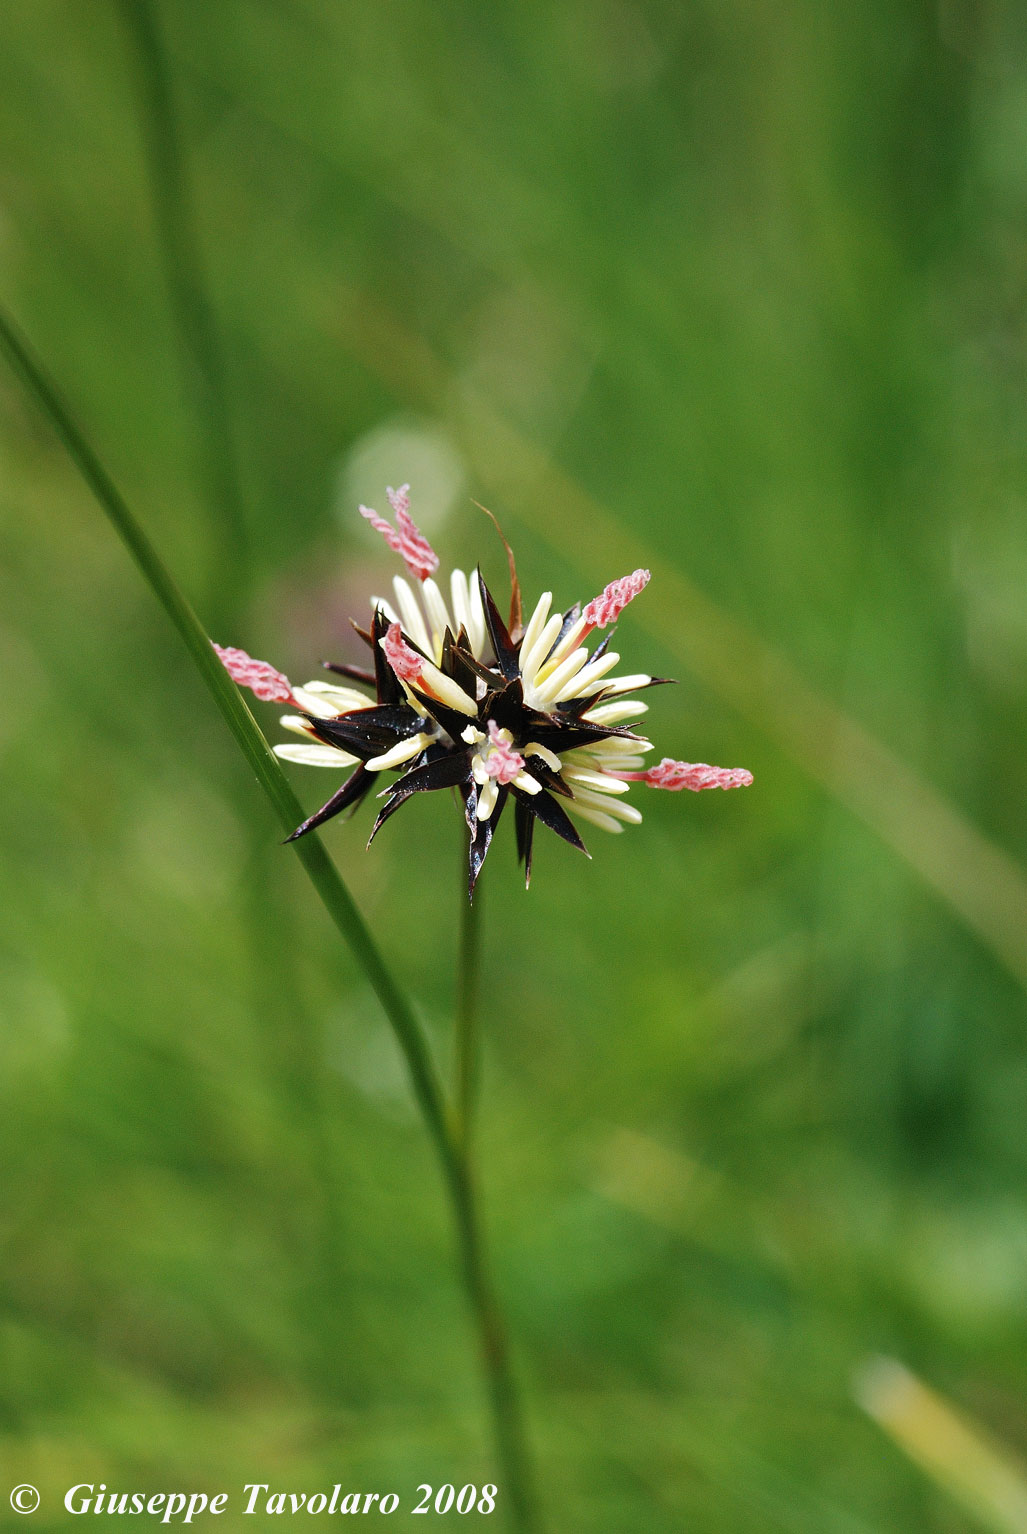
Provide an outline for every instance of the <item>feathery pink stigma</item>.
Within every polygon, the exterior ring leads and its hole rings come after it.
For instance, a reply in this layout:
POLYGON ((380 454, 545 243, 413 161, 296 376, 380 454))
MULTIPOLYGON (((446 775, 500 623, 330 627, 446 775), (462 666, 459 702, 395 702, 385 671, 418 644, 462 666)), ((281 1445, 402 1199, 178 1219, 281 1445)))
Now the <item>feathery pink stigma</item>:
POLYGON ((213 643, 214 649, 231 677, 239 685, 250 689, 260 701, 288 703, 295 703, 289 679, 268 663, 251 658, 244 650, 231 647, 225 648, 213 643))
POLYGON ((425 664, 424 658, 409 646, 403 638, 401 625, 397 622, 390 624, 381 643, 388 663, 398 678, 409 683, 415 683, 421 680, 423 668, 425 664))
POLYGON ((645 772, 617 773, 613 775, 629 780, 642 781, 652 787, 675 791, 686 789, 696 792, 713 788, 729 789, 751 785, 753 781, 752 773, 744 769, 726 769, 701 763, 692 764, 665 757, 660 763, 645 772))
POLYGON ((386 495, 393 510, 397 515, 409 513, 410 505, 409 484, 405 484, 396 489, 387 486, 386 495))
POLYGON ((525 763, 523 757, 501 738, 500 731, 494 720, 490 720, 488 726, 490 749, 483 759, 483 765, 488 777, 496 779, 500 784, 508 784, 523 770, 525 763))
POLYGON ((650 580, 650 572, 645 569, 638 569, 631 574, 609 584, 600 595, 587 604, 582 616, 589 629, 604 628, 616 620, 624 609, 644 588, 650 580))
POLYGON ((360 504, 359 511, 384 538, 390 548, 401 555, 412 575, 423 582, 438 568, 439 558, 409 515, 409 485, 403 485, 397 490, 388 487, 387 496, 395 514, 396 528, 370 508, 360 504))

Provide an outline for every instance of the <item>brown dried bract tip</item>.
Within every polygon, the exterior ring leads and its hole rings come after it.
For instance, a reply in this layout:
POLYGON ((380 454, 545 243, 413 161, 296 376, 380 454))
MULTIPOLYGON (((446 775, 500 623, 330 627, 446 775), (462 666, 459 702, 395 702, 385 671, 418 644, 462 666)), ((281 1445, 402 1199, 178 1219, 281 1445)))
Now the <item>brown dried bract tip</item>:
POLYGON ((516 643, 520 641, 524 633, 521 591, 516 569, 515 557, 496 517, 490 510, 477 501, 472 501, 493 523, 507 554, 511 583, 511 600, 509 621, 508 625, 511 639, 516 643))

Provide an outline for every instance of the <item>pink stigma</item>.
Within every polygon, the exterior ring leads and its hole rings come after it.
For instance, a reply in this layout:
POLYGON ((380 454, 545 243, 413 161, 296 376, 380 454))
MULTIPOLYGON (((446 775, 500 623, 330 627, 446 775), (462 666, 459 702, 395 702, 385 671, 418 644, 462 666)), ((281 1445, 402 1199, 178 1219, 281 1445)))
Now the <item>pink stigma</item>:
POLYGON ((295 703, 289 679, 269 664, 252 658, 243 650, 231 647, 225 648, 213 643, 214 649, 231 677, 240 686, 250 689, 259 700, 282 703, 295 703))
POLYGON ((631 574, 609 584, 600 595, 587 604, 582 615, 584 621, 589 629, 604 628, 616 620, 624 609, 644 588, 650 580, 650 572, 645 569, 638 569, 631 574))
POLYGON ((420 681, 425 663, 424 658, 409 646, 403 638, 401 625, 397 622, 390 624, 381 643, 388 663, 398 678, 412 684, 420 681))
POLYGON ((509 784, 525 767, 525 759, 501 738, 500 731, 494 720, 490 720, 488 726, 490 749, 483 758, 483 766, 489 777, 495 779, 501 784, 509 784))
POLYGON ((409 484, 396 489, 388 488, 387 495, 395 514, 396 528, 370 508, 360 504, 359 511, 384 538, 390 548, 401 555, 412 575, 423 583, 439 566, 438 557, 409 515, 409 484))
POLYGON ((713 788, 729 789, 752 785, 753 775, 745 769, 726 769, 701 763, 692 764, 665 757, 659 764, 644 772, 614 773, 623 779, 645 782, 651 787, 674 791, 686 789, 696 792, 713 788))

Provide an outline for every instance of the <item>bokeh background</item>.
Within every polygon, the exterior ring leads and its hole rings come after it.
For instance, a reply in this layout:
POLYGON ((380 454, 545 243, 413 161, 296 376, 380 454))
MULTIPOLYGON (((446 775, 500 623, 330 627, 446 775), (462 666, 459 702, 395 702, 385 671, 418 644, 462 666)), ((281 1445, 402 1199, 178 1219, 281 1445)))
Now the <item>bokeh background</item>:
MULTIPOLYGON (((751 768, 747 793, 649 796, 644 826, 616 839, 593 832, 594 862, 540 836, 532 892, 523 893, 507 825, 488 865, 483 1187, 552 1529, 927 1534, 1027 1529, 1027 1247, 1027 524, 1027 29, 1020 8, 982 0, 817 4, 810 0, 434 0, 158 0, 33 0, 0 18, 1 288, 213 634, 307 678, 322 657, 359 658, 348 624, 393 566, 354 508, 405 479, 440 555, 504 582, 504 554, 472 496, 501 516, 529 595, 548 586, 565 606, 642 563, 654 578, 618 631, 627 666, 681 679, 650 697, 658 753, 751 768)), ((66 1485, 387 1489, 496 1480, 440 1186, 386 1023, 295 862, 187 657, 47 427, 7 373, 0 374, 1 969, 0 974, 0 1520, 10 1483, 33 1480, 45 1494, 33 1528, 63 1528, 66 1485)), ((446 1057, 462 855, 458 818, 436 797, 408 808, 366 854, 367 812, 325 838, 446 1057)), ((313 809, 335 782, 296 767, 295 787, 313 809)))

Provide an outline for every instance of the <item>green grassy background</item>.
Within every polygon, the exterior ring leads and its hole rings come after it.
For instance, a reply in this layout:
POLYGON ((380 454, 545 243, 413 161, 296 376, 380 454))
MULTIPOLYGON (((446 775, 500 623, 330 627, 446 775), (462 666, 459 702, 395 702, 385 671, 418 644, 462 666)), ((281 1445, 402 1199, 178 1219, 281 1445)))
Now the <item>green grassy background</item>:
MULTIPOLYGON (((122 4, 35 0, 0 19, 1 286, 214 635, 308 678, 323 655, 357 657, 347 622, 392 570, 354 506, 405 478, 441 557, 503 579, 503 553, 472 495, 501 515, 529 595, 550 586, 564 605, 644 562, 654 580, 618 631, 626 666, 681 678, 651 697, 658 753, 751 768, 747 793, 649 797, 644 826, 618 839, 592 833, 593 863, 540 837, 531 894, 519 887, 509 826, 489 860, 483 1150, 486 1201, 553 1530, 957 1534, 977 1527, 854 1404, 852 1374, 872 1354, 896 1356, 1013 1450, 1027 1451, 1027 883, 1025 846, 1027 26, 1005 5, 642 0, 337 3, 325 0, 161 0, 158 9, 184 149, 195 236, 223 351, 230 435, 211 459, 211 407, 183 359, 146 142, 140 59, 122 4)), ((57 1490, 82 1479, 112 1486, 381 1490, 495 1479, 439 1182, 380 1011, 313 897, 183 651, 53 439, 8 374, 0 374, 0 754, 0 1253, 0 1471, 45 1489, 33 1529, 67 1527, 57 1490)), ((446 1055, 461 852, 459 821, 443 798, 411 806, 365 854, 368 815, 329 827, 328 843, 446 1055)), ((295 768, 295 786, 312 809, 335 780, 295 768)))

